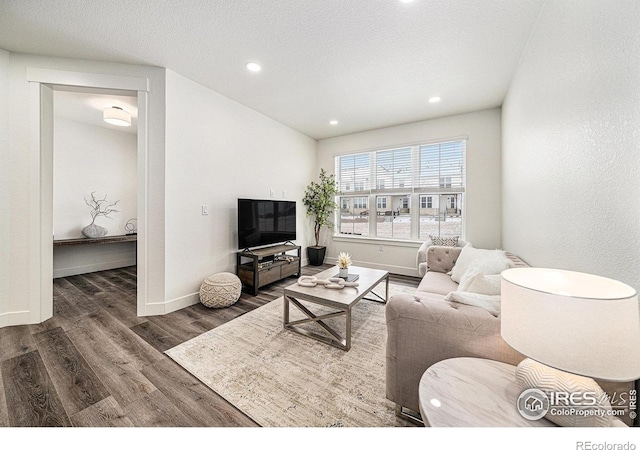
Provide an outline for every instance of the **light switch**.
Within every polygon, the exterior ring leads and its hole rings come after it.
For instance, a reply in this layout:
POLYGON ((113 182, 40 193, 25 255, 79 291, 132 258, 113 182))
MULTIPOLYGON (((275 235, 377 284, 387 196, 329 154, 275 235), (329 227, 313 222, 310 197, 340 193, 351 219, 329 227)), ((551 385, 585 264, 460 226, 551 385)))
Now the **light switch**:
POLYGON ((201 211, 202 209, 202 215, 208 215, 208 210, 209 212, 208 205, 202 205, 201 211))
POLYGON ((270 197, 274 197, 275 195, 275 193, 273 189, 270 189, 270 197))

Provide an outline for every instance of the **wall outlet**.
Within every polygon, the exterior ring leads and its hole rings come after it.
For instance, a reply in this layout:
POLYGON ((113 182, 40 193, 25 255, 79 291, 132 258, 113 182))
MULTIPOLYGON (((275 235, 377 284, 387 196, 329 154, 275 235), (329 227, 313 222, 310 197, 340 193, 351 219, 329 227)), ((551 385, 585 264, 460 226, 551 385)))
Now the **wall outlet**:
POLYGON ((379 252, 383 252, 383 246, 381 245, 379 245, 379 252))
POLYGON ((286 190, 283 190, 282 193, 282 198, 286 198, 286 190))
POLYGON ((270 197, 274 197, 275 195, 275 193, 273 189, 270 189, 270 197))
POLYGON ((201 208, 202 215, 204 216, 208 215, 209 211, 208 205, 202 205, 201 208))

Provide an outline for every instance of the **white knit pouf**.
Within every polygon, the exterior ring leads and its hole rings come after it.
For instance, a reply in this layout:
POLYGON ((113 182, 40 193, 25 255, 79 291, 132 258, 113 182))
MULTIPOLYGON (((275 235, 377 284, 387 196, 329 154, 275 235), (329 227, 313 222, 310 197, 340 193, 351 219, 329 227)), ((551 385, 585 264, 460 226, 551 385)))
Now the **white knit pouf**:
POLYGON ((241 294, 242 286, 240 279, 234 274, 227 272, 223 272, 212 275, 206 278, 201 285, 200 290, 200 299, 201 303, 210 308, 221 308, 229 306, 235 303, 239 298, 241 294))

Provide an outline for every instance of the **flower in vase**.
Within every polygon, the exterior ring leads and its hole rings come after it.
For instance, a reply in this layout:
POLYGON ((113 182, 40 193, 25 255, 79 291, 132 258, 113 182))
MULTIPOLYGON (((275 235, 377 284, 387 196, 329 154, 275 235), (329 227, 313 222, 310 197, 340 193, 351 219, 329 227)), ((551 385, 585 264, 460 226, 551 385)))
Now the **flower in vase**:
POLYGON ((349 253, 341 252, 338 256, 338 264, 339 268, 344 269, 348 268, 352 263, 351 260, 349 253))

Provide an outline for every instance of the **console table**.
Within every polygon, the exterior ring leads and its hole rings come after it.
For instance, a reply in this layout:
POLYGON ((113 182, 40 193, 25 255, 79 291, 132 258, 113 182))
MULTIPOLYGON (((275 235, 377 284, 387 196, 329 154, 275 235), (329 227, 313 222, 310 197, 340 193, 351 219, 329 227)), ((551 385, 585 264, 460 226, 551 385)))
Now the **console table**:
POLYGON ((237 253, 237 274, 242 282, 243 289, 253 295, 257 295, 259 288, 282 279, 294 275, 301 276, 301 247, 293 244, 283 244, 251 250, 247 249, 237 253), (287 252, 295 251, 296 255, 288 255, 287 252), (244 262, 248 259, 250 262, 244 262))
POLYGON ((99 238, 83 238, 61 239, 53 241, 53 247, 75 245, 100 244, 107 244, 125 242, 133 242, 137 241, 137 234, 131 234, 127 235, 106 236, 99 238))

